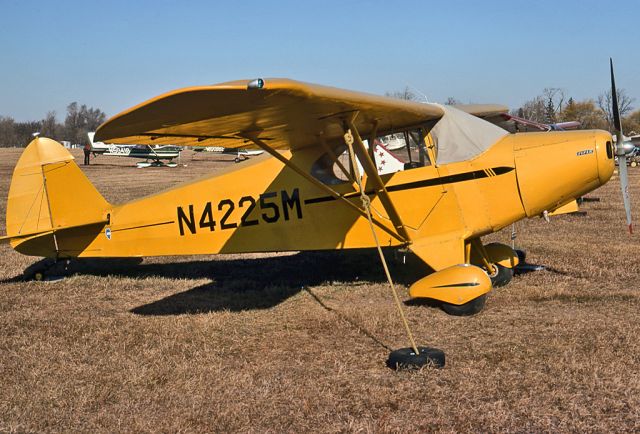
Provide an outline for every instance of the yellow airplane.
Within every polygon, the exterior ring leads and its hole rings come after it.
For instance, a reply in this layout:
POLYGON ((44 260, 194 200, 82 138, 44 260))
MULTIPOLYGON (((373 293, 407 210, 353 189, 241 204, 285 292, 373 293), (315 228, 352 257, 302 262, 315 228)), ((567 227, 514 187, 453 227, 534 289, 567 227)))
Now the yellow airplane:
POLYGON ((257 79, 182 89, 159 96, 115 116, 97 129, 95 139, 109 143, 164 144, 262 149, 266 154, 207 177, 120 205, 109 204, 92 185, 63 146, 48 138, 36 138, 26 147, 14 171, 7 204, 7 237, 13 248, 23 254, 60 259, 82 257, 128 257, 256 252, 406 247, 434 271, 410 286, 410 297, 439 300, 447 313, 464 316, 481 310, 491 287, 509 283, 519 256, 508 246, 494 243, 484 245, 481 238, 521 219, 559 210, 608 181, 614 171, 614 150, 611 133, 598 130, 510 134, 480 117, 507 111, 503 106, 468 106, 460 108, 400 100, 283 79, 257 79), (399 133, 407 138, 405 170, 379 175, 374 160, 376 138, 399 133))

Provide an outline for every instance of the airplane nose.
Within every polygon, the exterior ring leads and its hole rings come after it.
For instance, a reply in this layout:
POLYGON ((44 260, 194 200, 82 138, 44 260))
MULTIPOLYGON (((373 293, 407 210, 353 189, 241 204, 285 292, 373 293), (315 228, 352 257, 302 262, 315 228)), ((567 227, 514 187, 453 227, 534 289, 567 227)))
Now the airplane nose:
POLYGON ((539 215, 546 210, 553 210, 597 188, 609 179, 613 171, 612 160, 608 158, 606 142, 611 140, 611 136, 608 132, 588 130, 588 131, 533 133, 514 148, 518 185, 524 210, 528 217, 539 215))
POLYGON ((600 185, 604 185, 611 177, 613 173, 615 164, 614 155, 615 155, 612 137, 610 133, 605 131, 597 131, 595 137, 595 145, 598 161, 598 172, 600 185))

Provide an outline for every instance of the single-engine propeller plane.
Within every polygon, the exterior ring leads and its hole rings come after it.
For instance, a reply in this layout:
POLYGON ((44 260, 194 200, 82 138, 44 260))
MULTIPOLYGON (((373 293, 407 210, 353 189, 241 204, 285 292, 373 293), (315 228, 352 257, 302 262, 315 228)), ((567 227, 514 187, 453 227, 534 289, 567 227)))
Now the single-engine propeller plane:
POLYGON ((158 146, 146 145, 137 145, 109 144, 94 141, 95 132, 87 132, 91 148, 91 152, 95 155, 100 155, 144 159, 145 161, 136 163, 137 168, 156 167, 176 167, 178 164, 172 161, 179 157, 183 148, 171 145, 158 146))
POLYGON ((256 79, 183 89, 163 94, 117 115, 99 127, 95 139, 110 143, 166 144, 261 149, 266 154, 208 177, 120 205, 109 204, 89 181, 66 149, 56 142, 39 136, 28 145, 15 168, 7 205, 7 237, 13 248, 24 254, 60 259, 82 257, 121 257, 370 248, 380 246, 408 248, 433 271, 410 286, 410 297, 438 300, 449 314, 466 315, 481 311, 491 287, 509 283, 519 257, 508 245, 482 243, 482 237, 521 219, 553 211, 606 183, 613 173, 615 150, 610 132, 597 130, 536 132, 513 134, 477 116, 507 112, 506 107, 489 105, 454 107, 400 100, 284 79, 256 79), (374 159, 377 138, 401 133, 412 142, 402 171, 379 175, 374 159), (339 157, 347 152, 347 162, 339 157))
POLYGON ((263 154, 264 151, 260 150, 253 150, 239 149, 229 148, 218 146, 208 146, 206 147, 194 147, 193 151, 197 153, 205 153, 203 152, 212 153, 230 155, 235 155, 234 162, 238 163, 246 160, 252 157, 257 156, 263 154))

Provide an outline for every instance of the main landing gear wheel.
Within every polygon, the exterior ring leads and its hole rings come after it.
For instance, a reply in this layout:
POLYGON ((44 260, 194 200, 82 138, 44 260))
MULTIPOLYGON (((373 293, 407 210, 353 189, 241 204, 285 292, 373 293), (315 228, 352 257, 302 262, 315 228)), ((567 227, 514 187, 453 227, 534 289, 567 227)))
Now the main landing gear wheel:
POLYGON ((441 308, 448 314, 454 316, 469 316, 474 315, 480 312, 484 307, 487 298, 486 294, 484 294, 464 304, 460 305, 456 305, 444 302, 441 304, 441 308))
POLYGON ((512 280, 514 273, 513 269, 497 264, 491 264, 494 269, 492 273, 488 273, 494 288, 505 286, 512 280))
POLYGON ((24 270, 23 275, 23 280, 28 281, 32 280, 34 281, 57 280, 67 275, 68 273, 69 260, 61 260, 57 261, 49 258, 45 258, 31 265, 24 270))
POLYGON ((445 365, 445 355, 443 351, 438 349, 425 347, 417 347, 420 354, 416 354, 413 348, 404 348, 393 351, 390 353, 387 361, 387 366, 392 369, 398 370, 405 369, 419 369, 426 366, 430 366, 436 368, 443 368, 445 365))

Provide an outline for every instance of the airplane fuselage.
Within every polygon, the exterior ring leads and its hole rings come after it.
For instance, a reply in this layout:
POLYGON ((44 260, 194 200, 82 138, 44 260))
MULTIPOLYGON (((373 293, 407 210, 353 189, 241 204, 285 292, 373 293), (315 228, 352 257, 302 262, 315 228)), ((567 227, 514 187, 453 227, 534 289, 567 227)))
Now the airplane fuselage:
MULTIPOLYGON (((206 178, 190 182, 165 191, 104 210, 106 224, 89 228, 61 230, 57 232, 57 252, 52 249, 52 241, 14 243, 15 248, 25 254, 65 257, 149 256, 363 248, 375 247, 368 221, 343 202, 343 199, 361 205, 361 196, 349 182, 330 186, 344 197, 338 200, 274 158, 264 155, 206 178)), ((410 238, 403 240, 391 235, 393 226, 378 197, 369 189, 366 176, 362 179, 371 200, 374 219, 391 230, 375 229, 382 246, 407 246, 435 270, 464 262, 464 241, 496 231, 518 220, 552 210, 600 186, 608 180, 613 170, 613 157, 606 148, 611 146, 611 135, 602 131, 570 132, 532 133, 509 135, 472 160, 438 166, 431 165, 381 176, 410 238)), ((301 168, 310 172, 323 151, 315 147, 282 154, 301 168)))

